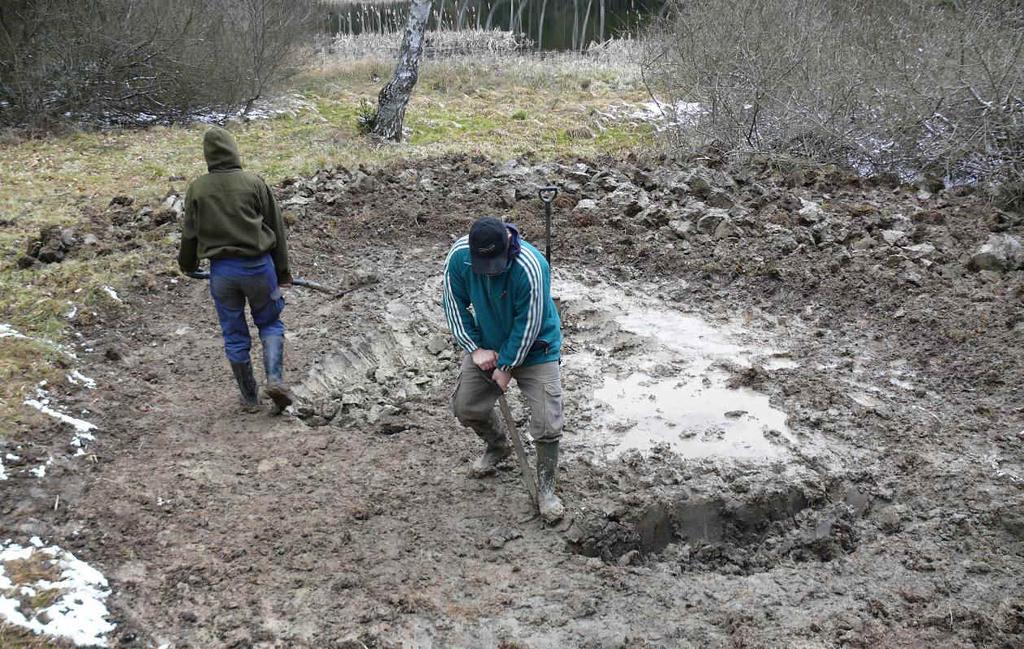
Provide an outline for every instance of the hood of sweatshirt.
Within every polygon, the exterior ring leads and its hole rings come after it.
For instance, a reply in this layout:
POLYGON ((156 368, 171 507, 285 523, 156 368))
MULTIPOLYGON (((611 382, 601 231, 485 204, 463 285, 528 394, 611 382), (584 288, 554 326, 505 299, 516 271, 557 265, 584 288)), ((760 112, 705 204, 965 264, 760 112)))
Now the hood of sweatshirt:
POLYGON ((225 171, 241 169, 241 160, 236 141, 228 131, 219 127, 214 127, 206 132, 203 143, 204 153, 208 171, 212 172, 219 171, 225 171))

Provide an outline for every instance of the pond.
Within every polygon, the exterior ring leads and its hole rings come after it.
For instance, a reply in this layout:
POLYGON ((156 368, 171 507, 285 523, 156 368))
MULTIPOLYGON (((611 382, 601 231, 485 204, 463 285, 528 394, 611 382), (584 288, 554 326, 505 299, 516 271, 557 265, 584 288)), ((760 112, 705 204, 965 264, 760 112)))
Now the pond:
MULTIPOLYGON (((634 35, 667 5, 665 0, 434 0, 429 29, 498 29, 515 32, 529 39, 533 47, 540 50, 571 50, 582 49, 592 42, 602 42, 608 38, 634 35)), ((332 34, 358 34, 368 32, 397 32, 403 30, 408 9, 407 2, 340 2, 331 3, 323 29, 332 34)))

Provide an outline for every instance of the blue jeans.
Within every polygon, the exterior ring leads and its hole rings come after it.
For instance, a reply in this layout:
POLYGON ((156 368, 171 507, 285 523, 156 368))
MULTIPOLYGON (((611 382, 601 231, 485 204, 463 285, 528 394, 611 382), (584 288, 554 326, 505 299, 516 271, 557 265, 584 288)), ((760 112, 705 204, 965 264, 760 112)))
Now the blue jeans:
POLYGON ((214 301, 224 340, 225 351, 229 361, 241 363, 250 361, 251 338, 244 311, 245 305, 248 300, 252 318, 259 331, 260 338, 284 335, 284 326, 280 319, 285 303, 278 285, 275 267, 271 255, 267 254, 257 258, 231 258, 211 260, 210 281, 210 291, 214 301))

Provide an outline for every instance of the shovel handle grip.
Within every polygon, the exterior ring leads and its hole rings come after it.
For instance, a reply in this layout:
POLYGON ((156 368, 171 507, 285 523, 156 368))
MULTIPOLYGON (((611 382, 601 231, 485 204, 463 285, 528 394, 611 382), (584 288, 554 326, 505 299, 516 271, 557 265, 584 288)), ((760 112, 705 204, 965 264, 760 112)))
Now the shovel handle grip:
POLYGON ((559 188, 555 186, 546 186, 538 189, 538 197, 545 203, 551 203, 557 196, 559 192, 559 188))

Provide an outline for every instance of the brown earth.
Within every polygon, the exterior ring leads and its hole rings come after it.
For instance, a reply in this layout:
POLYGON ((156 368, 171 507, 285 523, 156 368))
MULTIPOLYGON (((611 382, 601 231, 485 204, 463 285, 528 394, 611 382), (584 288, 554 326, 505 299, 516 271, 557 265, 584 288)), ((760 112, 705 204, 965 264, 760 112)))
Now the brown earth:
MULTIPOLYGON (((1024 276, 1020 270, 972 271, 967 262, 992 231, 1021 236, 1021 221, 969 193, 864 181, 834 169, 749 165, 731 168, 705 156, 703 160, 511 162, 452 157, 374 171, 333 169, 279 188, 291 217, 294 266, 306 277, 342 288, 376 277, 378 284, 337 300, 296 288, 288 294, 288 369, 303 399, 291 416, 240 413, 206 286, 171 275, 165 257, 137 276, 122 308, 82 321, 77 354, 98 389, 57 395, 63 404, 88 409, 100 430, 87 458, 69 458, 61 425, 21 431, 27 463, 50 454, 58 459, 42 480, 17 472, 4 485, 3 537, 22 540, 35 533, 74 552, 109 576, 115 647, 973 647, 1024 647, 1024 396, 1021 392, 1024 276), (564 188, 555 206, 555 278, 586 289, 565 303, 567 418, 561 491, 572 515, 549 530, 532 514, 513 465, 482 481, 465 474, 480 445, 446 410, 458 360, 443 330, 435 289, 445 251, 477 215, 499 214, 520 225, 529 240, 541 244, 543 221, 534 188, 551 181, 564 188), (695 315, 722 327, 741 321, 748 345, 784 348, 792 367, 720 365, 738 389, 757 389, 788 415, 790 435, 770 437, 772 460, 685 457, 665 448, 610 456, 592 435, 602 419, 589 405, 605 377, 637 368, 656 354, 650 339, 625 330, 585 296, 609 286, 636 300, 695 315), (573 364, 586 353, 600 365, 573 364)), ((68 245, 61 255, 115 254, 145 243, 170 259, 173 224, 122 204, 80 226, 98 240, 92 251, 68 245)))

